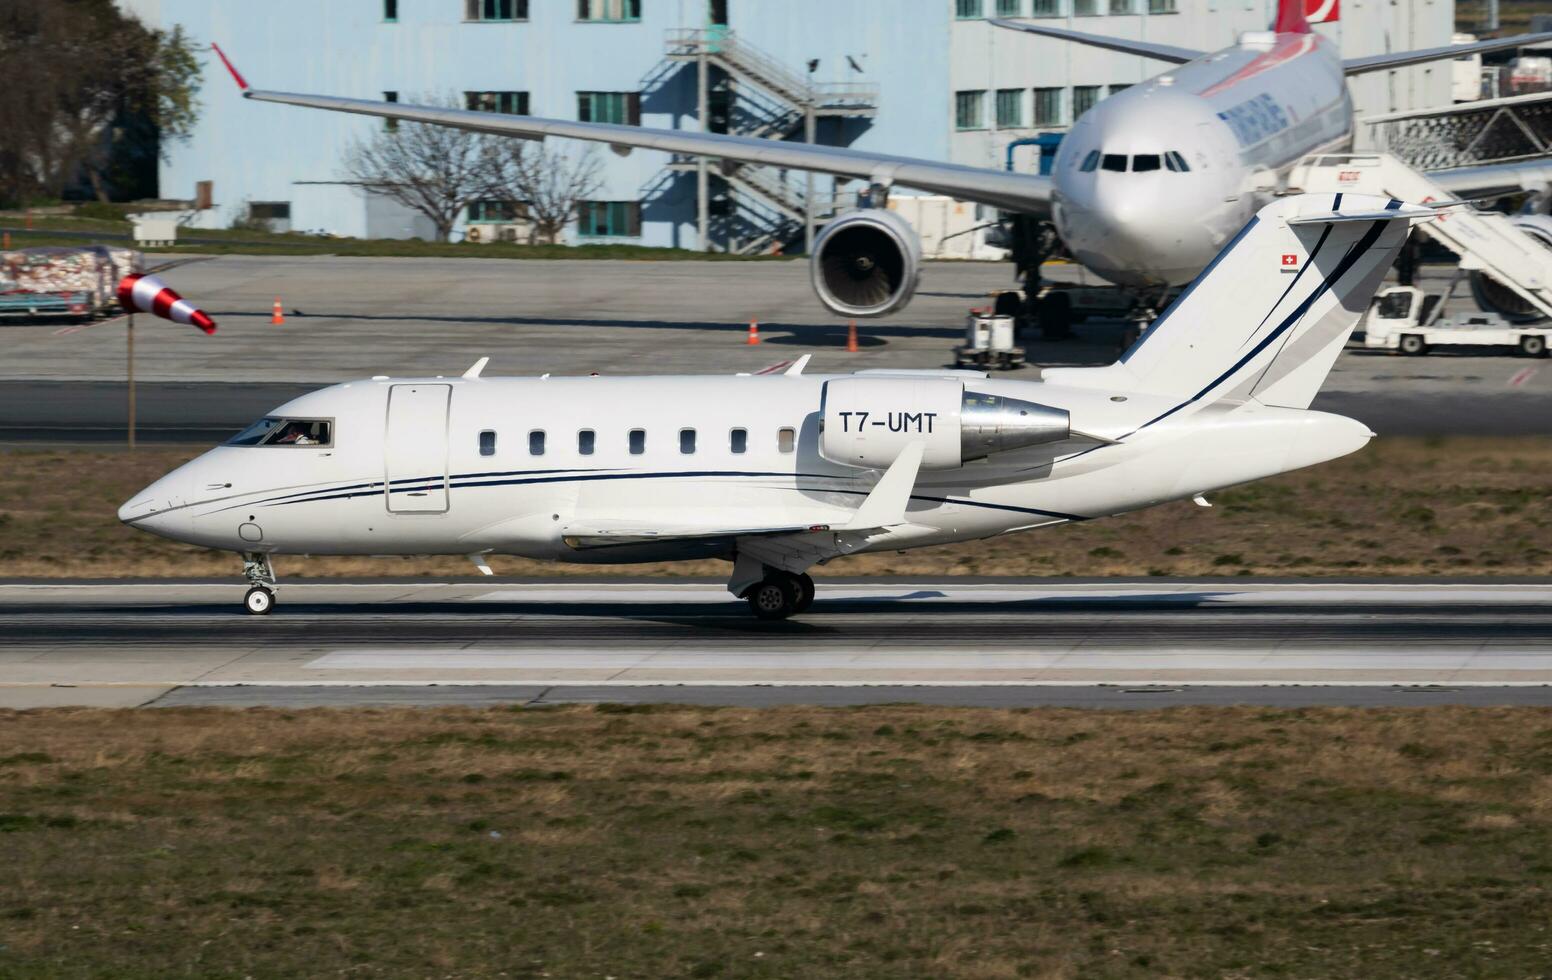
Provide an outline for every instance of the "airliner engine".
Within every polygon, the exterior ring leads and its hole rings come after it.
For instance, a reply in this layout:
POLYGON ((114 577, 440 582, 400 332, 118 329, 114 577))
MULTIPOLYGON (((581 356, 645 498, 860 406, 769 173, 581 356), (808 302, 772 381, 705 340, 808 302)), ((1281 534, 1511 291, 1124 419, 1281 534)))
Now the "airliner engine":
MULTIPOLYGON (((1522 324, 1535 322, 1545 319, 1542 313, 1509 288, 1480 271, 1471 271, 1470 282, 1474 298, 1481 309, 1498 313, 1511 323, 1522 324)), ((1510 220, 1518 228, 1552 252, 1552 215, 1513 215, 1510 220)), ((1548 254, 1547 261, 1552 265, 1552 254, 1548 254)))
POLYGON ((908 222, 895 212, 878 208, 854 211, 830 222, 816 240, 810 267, 814 288, 821 302, 831 311, 846 317, 879 317, 904 308, 912 297, 920 279, 922 253, 919 238, 908 222))
POLYGON ((858 467, 887 468, 908 444, 921 441, 925 446, 923 469, 953 469, 965 462, 1016 449, 1065 440, 1071 435, 1068 411, 1012 398, 965 391, 963 382, 951 378, 855 377, 828 381, 823 390, 820 454, 830 461, 858 467))

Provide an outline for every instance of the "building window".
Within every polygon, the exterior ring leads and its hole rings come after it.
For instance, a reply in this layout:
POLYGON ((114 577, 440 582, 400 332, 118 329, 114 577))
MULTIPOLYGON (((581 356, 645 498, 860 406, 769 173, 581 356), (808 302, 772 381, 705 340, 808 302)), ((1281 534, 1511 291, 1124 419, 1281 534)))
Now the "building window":
POLYGON ((493 430, 484 430, 479 433, 479 455, 483 457, 494 456, 496 449, 496 432, 493 430))
POLYGON ((1100 100, 1100 86, 1094 85, 1086 86, 1073 86, 1073 92, 1072 109, 1074 122, 1100 100))
POLYGON ((253 220, 290 220, 291 214, 291 207, 290 202, 249 202, 249 217, 253 220))
POLYGON ((1148 10, 1150 14, 1173 14, 1177 13, 1177 0, 1148 0, 1148 10))
POLYGON ((795 429, 788 427, 782 427, 778 433, 778 449, 780 453, 787 454, 791 454, 795 448, 795 429))
POLYGON ((984 90, 956 92, 955 99, 956 110, 955 119, 956 129, 962 131, 984 129, 984 90))
POLYGON ((743 428, 735 428, 730 431, 729 447, 732 454, 744 454, 747 450, 747 430, 743 428))
MULTIPOLYGON (((386 132, 396 132, 398 128, 399 120, 391 118, 384 119, 386 132)), ((390 103, 397 103, 399 100, 397 91, 383 91, 383 97, 384 101, 390 103)))
POLYGON ((695 453, 696 449, 696 430, 692 428, 680 429, 679 436, 679 450, 681 454, 689 455, 695 453))
POLYGON ((996 5, 996 12, 999 17, 1017 17, 1021 16, 1021 12, 1022 0, 997 0, 996 5))
POLYGON ((1133 13, 1133 0, 1109 0, 1109 13, 1112 15, 1129 15, 1133 13))
POLYGON ((641 210, 639 202, 629 201, 606 202, 600 201, 585 201, 578 204, 578 235, 585 237, 638 237, 640 233, 641 210))
POLYGON ((578 120, 586 122, 607 123, 640 126, 640 94, 636 92, 578 92, 578 120))
POLYGON ((468 221, 473 222, 512 222, 527 219, 526 208, 523 202, 508 200, 481 200, 471 202, 468 208, 468 221))
POLYGON ((977 19, 982 17, 982 0, 955 0, 955 15, 957 19, 977 19))
POLYGON ((1033 0, 1031 17, 1060 17, 1060 0, 1033 0))
POLYGON ((398 4, 398 0, 384 0, 383 8, 384 6, 383 21, 392 23, 397 21, 398 4))
POLYGON ((627 23, 640 21, 642 0, 577 0, 578 20, 589 22, 627 23))
POLYGON ((525 91, 475 92, 465 91, 466 108, 470 110, 522 115, 529 115, 529 93, 525 91))
POLYGON ((1035 127, 1061 125, 1063 120, 1062 111, 1062 98, 1063 90, 1059 88, 1037 88, 1033 90, 1034 100, 1034 123, 1035 127))
POLYGON ((998 129, 1017 128, 1023 126, 1023 89, 1005 89, 997 91, 995 107, 996 113, 996 125, 998 129))
POLYGON ((585 429, 579 430, 577 441, 579 455, 586 456, 590 456, 594 454, 595 448, 595 434, 594 430, 585 429))
POLYGON ((1130 83, 1125 84, 1113 84, 1109 86, 1108 95, 1114 96, 1122 92, 1131 87, 1130 83))
POLYGON ((644 429, 634 429, 629 431, 629 452, 633 455, 639 455, 644 454, 646 434, 644 429))
POLYGON ((465 20, 480 22, 506 22, 528 20, 528 0, 465 0, 465 20))
POLYGON ((531 455, 538 456, 544 455, 545 451, 545 430, 533 430, 529 432, 528 441, 529 451, 531 455))
POLYGON ((1073 16, 1097 16, 1099 12, 1098 7, 1098 0, 1073 0, 1073 16))

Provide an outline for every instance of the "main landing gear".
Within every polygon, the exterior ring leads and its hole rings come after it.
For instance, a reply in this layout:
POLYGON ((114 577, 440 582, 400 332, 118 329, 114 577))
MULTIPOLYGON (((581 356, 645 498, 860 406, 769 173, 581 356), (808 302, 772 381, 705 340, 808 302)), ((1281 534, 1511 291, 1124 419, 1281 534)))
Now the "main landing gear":
POLYGON ((812 578, 806 574, 795 574, 775 569, 744 593, 754 615, 761 620, 779 620, 807 610, 814 600, 815 586, 812 578))
POLYGON ((243 553, 243 575, 251 585, 244 597, 244 606, 248 613, 254 615, 267 615, 271 610, 276 600, 275 593, 278 588, 272 566, 268 555, 259 553, 243 553))

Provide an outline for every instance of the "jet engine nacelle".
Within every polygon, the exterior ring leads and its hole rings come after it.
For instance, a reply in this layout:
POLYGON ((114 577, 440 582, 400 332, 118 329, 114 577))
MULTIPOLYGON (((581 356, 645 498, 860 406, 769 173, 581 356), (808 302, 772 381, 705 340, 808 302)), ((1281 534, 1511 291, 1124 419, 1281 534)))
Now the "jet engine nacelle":
POLYGON ((1068 411, 1012 398, 965 391, 963 382, 949 378, 855 377, 828 381, 823 390, 820 455, 833 462, 865 468, 887 468, 908 444, 924 443, 922 469, 953 469, 968 461, 998 453, 1067 439, 1071 431, 1068 411))
POLYGON ((875 208, 852 212, 829 222, 815 241, 810 270, 815 291, 825 308, 845 317, 879 317, 904 308, 913 296, 920 278, 922 253, 919 237, 907 221, 894 211, 875 208))
MULTIPOLYGON (((1515 292, 1481 271, 1471 271, 1470 284, 1475 301, 1481 309, 1499 314, 1511 323, 1522 324, 1535 322, 1545 319, 1544 315, 1515 292)), ((1521 231, 1549 250, 1546 260, 1552 266, 1552 216, 1539 214, 1512 215, 1510 220, 1521 231)))

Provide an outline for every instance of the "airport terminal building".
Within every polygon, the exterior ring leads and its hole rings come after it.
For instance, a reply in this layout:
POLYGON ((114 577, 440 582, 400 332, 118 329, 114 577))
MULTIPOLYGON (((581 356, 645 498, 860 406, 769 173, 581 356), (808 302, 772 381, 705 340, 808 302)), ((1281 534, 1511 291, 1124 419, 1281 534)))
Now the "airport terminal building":
MULTIPOLYGON (((152 27, 183 26, 197 45, 220 42, 254 87, 405 102, 429 98, 496 112, 690 129, 819 142, 973 165, 1034 171, 1040 164, 1039 134, 1059 134, 1094 103, 1165 68, 1156 61, 993 28, 987 17, 1037 17, 1073 29, 1211 50, 1231 44, 1242 31, 1266 29, 1272 15, 1267 0, 366 0, 270 0, 262 4, 212 4, 204 0, 119 0, 152 27)), ((384 121, 245 101, 212 56, 206 62, 201 118, 190 140, 166 146, 159 182, 164 198, 194 198, 197 183, 209 180, 212 204, 194 224, 221 228, 256 217, 282 229, 361 237, 433 237, 431 222, 346 177, 342 162, 350 144, 385 126, 384 121)), ((602 177, 567 237, 575 243, 624 242, 658 245, 752 252, 801 245, 806 222, 854 205, 860 184, 748 165, 710 164, 705 208, 697 201, 698 163, 666 153, 565 144, 566 151, 595 153, 602 177)), ((1342 0, 1341 21, 1318 29, 1340 39, 1343 56, 1446 45, 1453 29, 1454 5, 1448 0, 1342 0)), ((1355 78, 1351 83, 1358 116, 1450 102, 1449 61, 1355 78)), ((524 231, 512 202, 488 201, 471 208, 452 237, 498 240, 524 231)))

